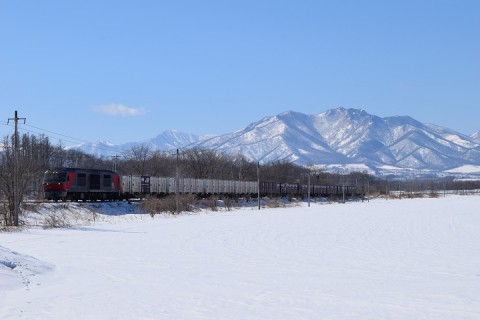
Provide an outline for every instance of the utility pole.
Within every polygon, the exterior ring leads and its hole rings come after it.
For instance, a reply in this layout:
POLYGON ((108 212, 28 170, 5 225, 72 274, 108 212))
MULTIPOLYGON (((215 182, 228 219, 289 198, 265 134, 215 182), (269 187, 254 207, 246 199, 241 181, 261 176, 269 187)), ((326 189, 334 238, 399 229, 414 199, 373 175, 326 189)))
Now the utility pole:
POLYGON ((179 149, 177 149, 176 152, 176 176, 175 180, 176 180, 175 186, 176 202, 176 212, 177 214, 181 213, 179 211, 179 149))
POLYGON ((399 197, 400 201, 402 199, 401 184, 401 180, 399 180, 398 183, 398 189, 399 197))
POLYGON ((115 156, 110 156, 112 157, 114 162, 113 171, 116 172, 117 170, 117 160, 121 157, 118 155, 113 155, 115 156))
POLYGON ((19 172, 18 163, 18 139, 19 141, 18 132, 18 121, 22 119, 26 123, 26 118, 18 118, 18 113, 19 112, 15 111, 14 118, 9 118, 7 124, 12 120, 14 121, 14 146, 13 153, 14 163, 13 182, 14 214, 14 226, 19 226, 19 215, 20 211, 19 204, 18 176, 19 172))
POLYGON ((257 192, 258 206, 258 210, 262 209, 261 208, 260 197, 260 164, 261 163, 257 162, 257 192))
POLYGON ((309 171, 308 178, 308 207, 310 207, 310 203, 311 191, 310 193, 311 179, 310 181, 311 177, 310 173, 309 171))
POLYGON ((386 200, 388 200, 388 179, 386 176, 385 181, 385 186, 386 200))
POLYGON ((368 177, 367 179, 367 202, 369 202, 370 196, 370 187, 368 177))

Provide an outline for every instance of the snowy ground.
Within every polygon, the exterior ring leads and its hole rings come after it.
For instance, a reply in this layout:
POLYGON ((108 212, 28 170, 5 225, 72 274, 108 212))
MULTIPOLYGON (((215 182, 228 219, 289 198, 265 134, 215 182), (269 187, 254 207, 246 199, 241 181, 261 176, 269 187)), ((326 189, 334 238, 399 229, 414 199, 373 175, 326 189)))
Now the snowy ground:
POLYGON ((450 196, 436 199, 389 200, 292 208, 257 210, 246 209, 230 212, 201 213, 173 218, 128 215, 116 216, 103 216, 90 226, 44 230, 36 227, 22 232, 0 233, 0 319, 365 319, 480 319, 480 196, 450 196))

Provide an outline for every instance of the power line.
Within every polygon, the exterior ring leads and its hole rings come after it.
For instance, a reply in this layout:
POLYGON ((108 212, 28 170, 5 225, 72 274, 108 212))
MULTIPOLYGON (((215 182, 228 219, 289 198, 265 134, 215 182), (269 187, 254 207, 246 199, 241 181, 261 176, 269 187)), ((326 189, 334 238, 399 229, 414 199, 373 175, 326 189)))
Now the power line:
POLYGON ((55 137, 43 134, 43 132, 36 131, 32 130, 28 130, 28 129, 23 128, 18 130, 21 131, 19 132, 34 134, 40 134, 45 136, 51 139, 61 141, 65 141, 71 143, 75 143, 77 142, 62 139, 55 137))
MULTIPOLYGON (((69 140, 63 139, 49 135, 46 135, 42 132, 31 130, 30 130, 23 128, 24 129, 19 129, 21 132, 35 134, 41 134, 49 138, 49 139, 56 140, 59 142, 66 142, 74 144, 77 143, 77 142, 69 140)), ((101 145, 97 148, 105 150, 112 147, 101 145)))
POLYGON ((45 129, 40 128, 32 125, 25 124, 26 126, 39 130, 50 133, 56 135, 64 137, 70 139, 76 140, 80 142, 89 143, 91 143, 92 142, 81 139, 76 138, 66 135, 52 131, 45 129))
MULTIPOLYGON (((32 133, 43 134, 48 137, 59 141, 60 142, 64 141, 75 144, 81 142, 81 143, 94 144, 94 142, 89 141, 77 138, 56 132, 38 127, 36 126, 26 124, 24 125, 41 131, 37 131, 29 130, 24 128, 23 130, 27 131, 32 133), (57 136, 64 137, 62 138, 52 136, 52 134, 57 136), (51 134, 44 134, 44 132, 47 132, 51 134), (66 138, 68 139, 63 139, 66 138)), ((109 151, 123 152, 125 151, 121 149, 116 147, 100 144, 96 147, 99 149, 109 151)))
MULTIPOLYGON (((74 144, 79 143, 93 144, 96 142, 89 141, 82 139, 77 138, 67 135, 53 131, 45 129, 29 124, 23 124, 23 126, 35 129, 35 130, 24 128, 19 129, 20 131, 35 134, 41 134, 46 136, 51 139, 57 140, 59 142, 65 142, 74 144), (50 134, 44 134, 48 132, 50 134)), ((98 149, 108 151, 124 153, 129 151, 117 147, 105 145, 100 143, 97 146, 98 149)), ((158 151, 164 154, 168 154, 176 152, 177 148, 170 149, 158 151)), ((0 124, 8 126, 13 127, 12 125, 4 121, 0 121, 0 124)), ((182 152, 188 148, 183 148, 178 148, 182 152)), ((139 143, 145 142, 149 139, 137 142, 139 143)))

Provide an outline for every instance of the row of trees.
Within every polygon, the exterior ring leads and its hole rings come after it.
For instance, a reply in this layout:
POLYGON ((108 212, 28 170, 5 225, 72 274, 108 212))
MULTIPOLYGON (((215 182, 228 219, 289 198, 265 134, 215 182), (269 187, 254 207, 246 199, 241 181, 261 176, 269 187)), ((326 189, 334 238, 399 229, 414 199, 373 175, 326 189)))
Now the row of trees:
MULTIPOLYGON (((113 169, 114 165, 121 175, 167 176, 174 177, 178 171, 181 177, 188 177, 202 179, 212 179, 256 181, 258 164, 248 160, 242 155, 235 156, 211 150, 197 149, 186 149, 179 152, 165 152, 153 151, 147 146, 134 147, 118 159, 108 159, 96 157, 77 150, 67 150, 60 145, 52 145, 48 137, 25 134, 19 138, 19 146, 16 161, 14 155, 14 137, 5 137, 0 147, 0 207, 0 225, 9 226, 15 224, 14 214, 15 206, 23 202, 25 196, 33 198, 42 196, 42 178, 46 170, 57 167, 72 167, 102 169, 113 169), (17 190, 19 195, 14 197, 14 167, 16 163, 18 168, 17 190)), ((269 181, 306 184, 309 175, 312 184, 329 185, 356 185, 358 194, 387 194, 392 191, 424 190, 459 189, 480 189, 480 181, 456 182, 453 178, 437 179, 422 179, 410 180, 378 179, 365 173, 338 174, 312 170, 290 163, 280 161, 260 165, 260 181, 269 181)))
POLYGON ((101 168, 107 165, 106 161, 92 156, 76 150, 66 150, 60 145, 54 145, 49 141, 48 137, 42 135, 38 136, 27 134, 19 136, 18 147, 15 153, 14 144, 14 137, 5 137, 0 145, 0 225, 7 226, 18 225, 18 217, 15 216, 15 208, 20 206, 26 196, 31 198, 42 197, 42 182, 45 171, 51 168, 58 167, 73 167, 71 166, 101 168))
MULTIPOLYGON (((122 174, 129 174, 151 176, 175 176, 178 167, 181 176, 202 179, 245 180, 257 180, 257 164, 248 160, 242 155, 231 155, 211 150, 197 148, 180 150, 178 154, 174 151, 170 152, 151 151, 147 146, 133 147, 118 164, 118 171, 122 174)), ((297 182, 298 178, 308 173, 307 169, 290 163, 282 162, 274 162, 262 166, 260 173, 261 180, 270 181, 292 182, 297 182)))

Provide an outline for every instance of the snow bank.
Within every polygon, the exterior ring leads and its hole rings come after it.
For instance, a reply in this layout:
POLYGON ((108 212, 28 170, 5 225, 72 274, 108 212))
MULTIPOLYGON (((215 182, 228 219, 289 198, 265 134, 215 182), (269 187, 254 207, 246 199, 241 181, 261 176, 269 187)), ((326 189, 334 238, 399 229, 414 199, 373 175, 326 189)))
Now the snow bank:
MULTIPOLYGON (((0 246, 0 281, 1 285, 0 290, 0 297, 8 291, 24 287, 29 287, 32 277, 52 270, 52 265, 39 261, 35 258, 11 251, 10 249, 0 246)), ((2 301, 1 297, 0 301, 2 301)))
POLYGON ((259 210, 246 209, 230 212, 202 213, 188 216, 129 219, 129 215, 105 216, 106 220, 87 227, 64 229, 31 229, 27 232, 0 234, 1 252, 13 253, 6 248, 29 255, 55 266, 54 271, 37 275, 28 289, 18 287, 5 273, 14 270, 4 265, 0 277, 0 319, 290 319, 433 319, 437 320, 480 319, 480 213, 480 196, 453 196, 438 199, 382 200, 356 203, 259 210))

